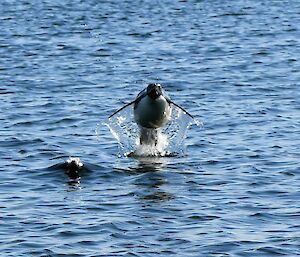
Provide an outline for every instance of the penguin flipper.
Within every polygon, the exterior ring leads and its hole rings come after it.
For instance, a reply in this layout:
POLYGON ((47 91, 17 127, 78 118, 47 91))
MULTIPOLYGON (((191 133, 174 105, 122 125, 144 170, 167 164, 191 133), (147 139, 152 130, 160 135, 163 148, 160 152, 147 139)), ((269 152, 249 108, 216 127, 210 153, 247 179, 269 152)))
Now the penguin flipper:
POLYGON ((135 101, 133 101, 129 103, 124 106, 116 111, 107 118, 109 119, 113 116, 127 107, 135 103, 135 101))
POLYGON ((171 104, 172 104, 182 110, 182 111, 193 119, 194 119, 193 115, 192 115, 182 107, 177 104, 171 100, 169 99, 166 100, 171 104))

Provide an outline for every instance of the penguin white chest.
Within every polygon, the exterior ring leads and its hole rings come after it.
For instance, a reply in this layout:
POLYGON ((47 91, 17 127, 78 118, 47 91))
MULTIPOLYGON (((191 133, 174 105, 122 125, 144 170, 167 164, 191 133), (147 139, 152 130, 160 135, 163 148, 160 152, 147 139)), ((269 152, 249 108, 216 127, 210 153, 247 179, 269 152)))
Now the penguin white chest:
POLYGON ((170 104, 166 101, 165 97, 161 96, 155 99, 149 98, 151 97, 145 96, 147 97, 142 98, 136 106, 135 105, 134 112, 134 117, 137 124, 143 127, 150 128, 157 128, 161 127, 165 125, 169 119, 171 114, 171 109, 170 104))

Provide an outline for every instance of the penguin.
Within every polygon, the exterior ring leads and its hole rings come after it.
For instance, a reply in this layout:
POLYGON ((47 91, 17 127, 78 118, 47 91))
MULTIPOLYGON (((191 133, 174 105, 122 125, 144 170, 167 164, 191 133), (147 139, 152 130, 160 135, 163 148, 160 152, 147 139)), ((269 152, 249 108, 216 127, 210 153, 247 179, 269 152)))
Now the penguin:
POLYGON ((79 158, 72 158, 70 157, 65 163, 64 165, 66 170, 66 174, 68 175, 71 180, 76 180, 80 178, 80 171, 82 171, 84 165, 83 164, 79 158))
POLYGON ((139 127, 140 131, 140 145, 157 145, 158 135, 158 129, 166 125, 171 119, 172 105, 176 106, 193 119, 193 116, 180 106, 173 102, 168 96, 165 92, 161 85, 157 83, 150 84, 138 94, 135 100, 127 104, 108 117, 110 118, 128 106, 133 105, 134 119, 139 127))

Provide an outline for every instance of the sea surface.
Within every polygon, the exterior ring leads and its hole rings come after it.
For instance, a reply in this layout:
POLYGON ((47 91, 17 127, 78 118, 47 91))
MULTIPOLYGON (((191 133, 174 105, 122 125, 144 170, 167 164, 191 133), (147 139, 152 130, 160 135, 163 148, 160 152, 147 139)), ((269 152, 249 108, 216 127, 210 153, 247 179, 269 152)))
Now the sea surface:
POLYGON ((0 256, 75 257, 91 256, 182 257, 243 257, 300 256, 300 2, 296 0, 238 0, 234 1, 224 0, 160 0, 119 1, 83 0, 1 0, 0 8, 0 256), (149 83, 161 83, 172 99, 196 117, 203 125, 191 125, 186 134, 184 154, 165 157, 120 157, 118 143, 105 124, 112 113, 135 98, 149 83), (70 158, 79 158, 83 165, 75 175, 68 172, 66 161, 70 158))

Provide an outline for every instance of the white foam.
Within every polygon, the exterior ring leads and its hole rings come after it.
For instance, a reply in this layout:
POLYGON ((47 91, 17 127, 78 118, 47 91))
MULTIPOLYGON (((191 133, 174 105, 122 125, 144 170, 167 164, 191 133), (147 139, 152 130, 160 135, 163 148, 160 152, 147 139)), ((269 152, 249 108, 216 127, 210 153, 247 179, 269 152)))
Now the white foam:
POLYGON ((158 130, 157 133, 157 143, 156 145, 154 144, 149 145, 145 144, 139 144, 139 142, 136 146, 136 150, 130 155, 139 157, 142 156, 164 156, 166 155, 166 151, 168 144, 168 139, 167 135, 162 134, 160 130, 158 130))
POLYGON ((75 162, 75 163, 78 168, 82 168, 83 166, 83 164, 81 160, 79 159, 81 158, 75 157, 68 157, 70 158, 65 161, 69 164, 73 163, 71 162, 75 162))

